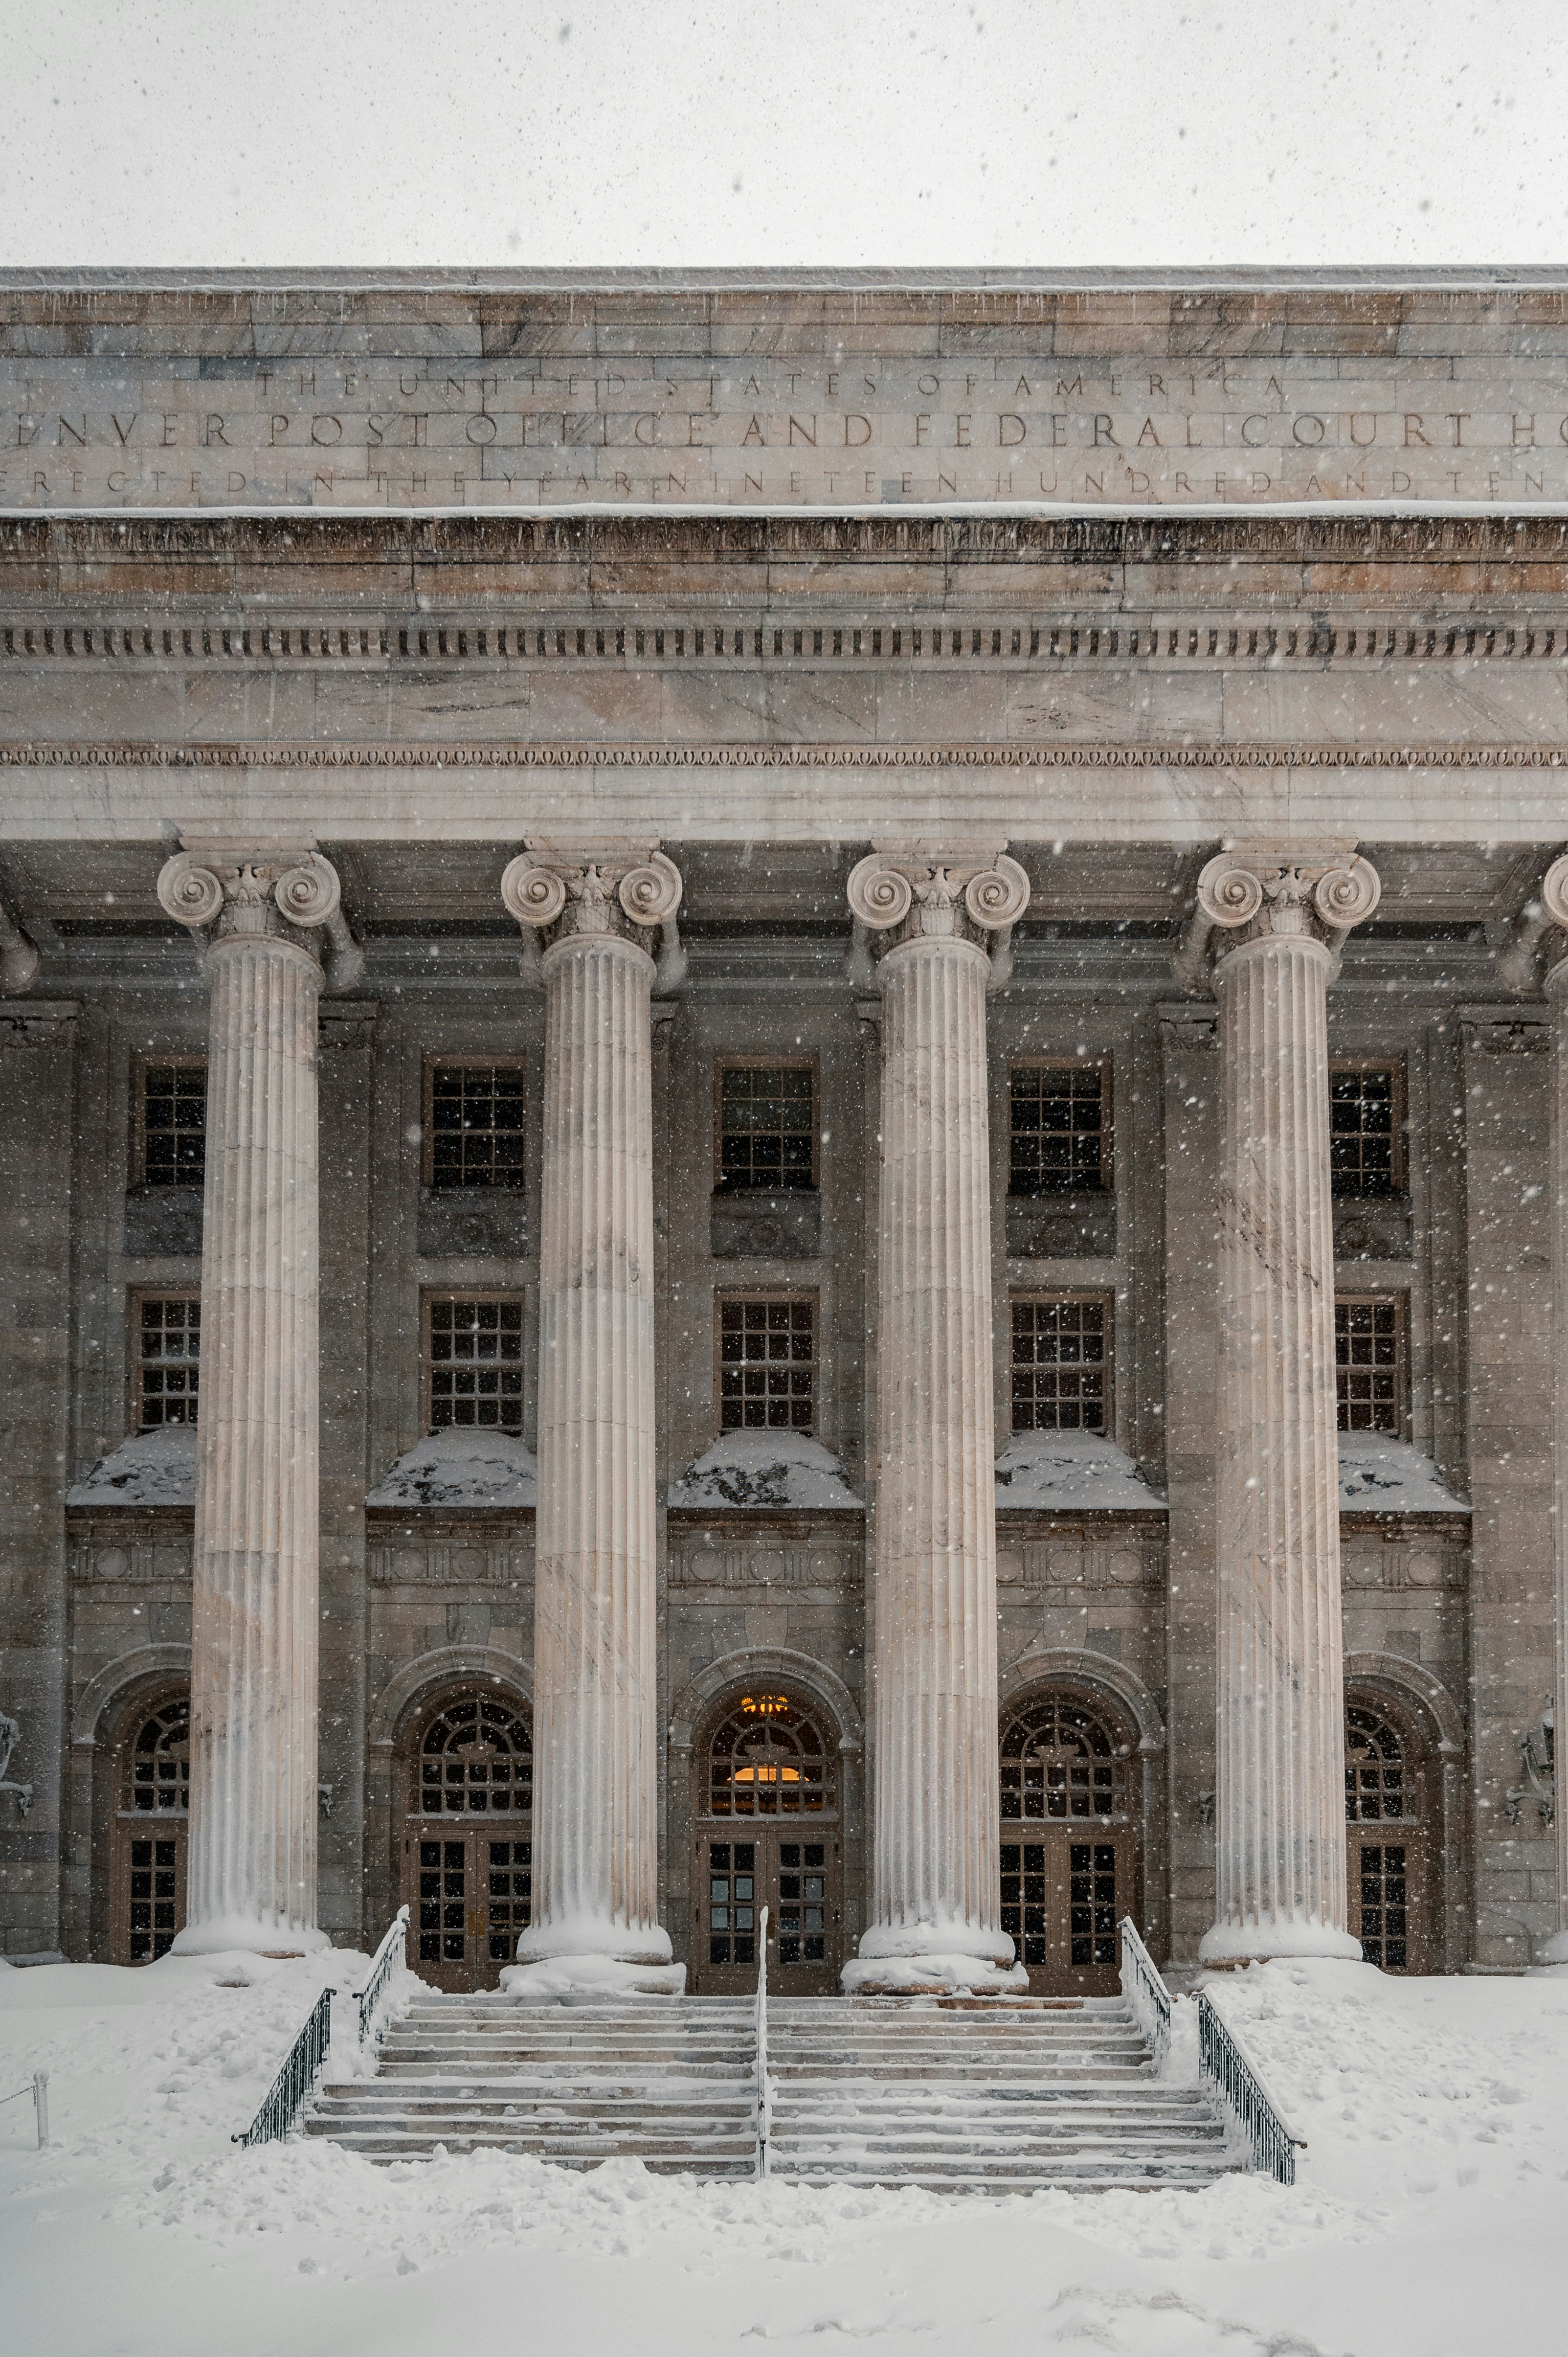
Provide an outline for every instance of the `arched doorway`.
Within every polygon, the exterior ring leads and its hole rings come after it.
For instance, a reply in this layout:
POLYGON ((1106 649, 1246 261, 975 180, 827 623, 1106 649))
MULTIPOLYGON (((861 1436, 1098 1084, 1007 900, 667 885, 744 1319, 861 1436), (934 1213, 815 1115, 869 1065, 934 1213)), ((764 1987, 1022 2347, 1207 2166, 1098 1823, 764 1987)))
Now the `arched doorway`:
POLYGON ((1131 1764, 1133 1748, 1099 1703, 1078 1692, 1055 1688, 1017 1702, 1004 1720, 1000 1746, 1001 1922, 1013 1938, 1035 1995, 1112 1995, 1118 1986, 1118 1924, 1134 1907, 1134 1854, 1131 1764))
POLYGON ((422 1717, 405 1763, 406 1797, 403 1835, 403 1894, 412 1912, 411 1962, 422 1979, 453 1994, 496 1986, 500 1968, 515 1960, 518 1935, 531 1918, 532 1769, 531 1717, 523 1706, 491 1692, 468 1691, 446 1695, 422 1717))
POLYGON ((188 1835, 190 1773, 189 1699, 183 1690, 137 1708, 126 1728, 115 1757, 110 1925, 110 1960, 122 1965, 151 1963, 168 1952, 186 1918, 188 1835))
POLYGON ((724 1703, 694 1755, 693 1940, 690 1983, 695 1994, 746 1993, 756 1986, 761 1908, 768 1908, 768 1985, 781 1995, 836 1993, 843 1961, 842 1845, 835 1738, 830 1738, 825 1714, 816 1701, 760 1684, 724 1703))
POLYGON ((1438 1849, 1433 1839, 1430 1763, 1412 1721, 1377 1692, 1352 1690, 1348 1696, 1346 1718, 1346 1778, 1349 1930, 1361 1941, 1363 1958, 1386 1972, 1421 1974, 1433 1969, 1438 1849))

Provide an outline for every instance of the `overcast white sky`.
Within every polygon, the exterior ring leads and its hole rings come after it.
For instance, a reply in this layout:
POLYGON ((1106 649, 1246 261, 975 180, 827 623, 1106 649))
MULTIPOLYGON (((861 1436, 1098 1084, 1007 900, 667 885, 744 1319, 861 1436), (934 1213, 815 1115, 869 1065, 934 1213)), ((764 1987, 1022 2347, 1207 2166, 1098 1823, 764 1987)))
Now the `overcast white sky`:
POLYGON ((1555 262, 1568 256, 1568 8, 1563 0, 1231 0, 1202 8, 1160 0, 311 0, 302 8, 233 0, 0 0, 0 264, 1112 264, 1555 262))

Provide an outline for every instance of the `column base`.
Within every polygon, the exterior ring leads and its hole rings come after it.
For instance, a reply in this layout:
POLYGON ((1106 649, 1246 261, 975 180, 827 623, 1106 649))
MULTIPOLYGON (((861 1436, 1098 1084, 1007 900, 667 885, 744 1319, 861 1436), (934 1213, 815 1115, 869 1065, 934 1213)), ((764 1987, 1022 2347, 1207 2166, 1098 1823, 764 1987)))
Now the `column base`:
POLYGON ((961 1992, 995 1995, 1026 1993, 1027 1972, 1015 1962, 1015 1944, 1007 1933, 955 1921, 947 1923, 872 1927, 862 1936, 859 1956, 845 1964, 840 1979, 847 1995, 949 1995, 961 1992))
POLYGON ((650 1964, 595 1954, 579 1954, 506 1966, 499 1977, 502 1994, 519 2003, 546 2005, 580 2004, 636 1998, 655 2000, 682 1998, 685 1989, 686 1967, 681 1964, 650 1964))
POLYGON ((1218 1922, 1204 1935, 1198 1953, 1199 1964, 1206 1970, 1239 1969, 1250 1964, 1285 1959, 1363 1962, 1360 1942, 1348 1932, 1305 1918, 1275 1917, 1241 1923, 1218 1922))
POLYGON ((235 1916, 187 1924, 174 1938, 170 1953, 184 1957, 240 1952, 281 1961, 327 1952, 332 1944, 328 1935, 316 1927, 270 1921, 255 1917, 235 1916))
POLYGON ((1534 1961, 1534 1970, 1560 1970, 1568 1966, 1568 1929, 1563 1929, 1551 1935, 1541 1943, 1534 1961))
POLYGON ((672 1963, 669 1936, 657 1923, 633 1928, 595 1917, 531 1926, 519 1936, 516 1964, 504 1969, 499 1984, 507 1995, 521 2001, 555 2003, 638 1996, 676 1997, 684 1994, 685 1966, 672 1963))

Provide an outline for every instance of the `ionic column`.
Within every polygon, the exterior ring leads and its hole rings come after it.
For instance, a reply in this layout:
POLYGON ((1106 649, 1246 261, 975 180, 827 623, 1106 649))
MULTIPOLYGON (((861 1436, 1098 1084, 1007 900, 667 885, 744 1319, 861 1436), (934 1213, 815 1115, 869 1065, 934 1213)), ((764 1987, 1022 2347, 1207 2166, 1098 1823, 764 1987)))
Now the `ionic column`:
POLYGON ((1222 1101, 1219 1329, 1217 1920, 1199 1947, 1203 1962, 1219 1964, 1281 1955, 1359 1956, 1347 1928, 1342 1645, 1326 990, 1348 928, 1371 915, 1380 891, 1374 870, 1348 850, 1318 857, 1243 849, 1211 860, 1198 881, 1199 915, 1213 929, 1222 1101))
POLYGON ((325 858, 295 851, 270 856, 183 853, 166 864, 157 888, 165 909, 205 938, 209 1001, 207 1136, 201 1297, 202 1342, 193 1578, 192 1754, 187 1921, 175 1947, 186 1954, 234 1948, 288 1954, 328 1944, 317 1925, 318 1513, 317 1015, 321 974, 317 946, 338 906, 338 878, 325 858))
POLYGON ((1555 1830, 1558 1878, 1558 1929, 1542 1943, 1537 1961, 1542 1964, 1568 1964, 1568 1773, 1562 1763, 1568 1753, 1568 855, 1550 867, 1540 892, 1541 910, 1549 922, 1544 987, 1552 1010, 1553 1057, 1551 1126, 1552 1283, 1553 1309, 1554 1609, 1556 1656, 1554 1725, 1555 1830))
POLYGON ((873 1649, 875 1803, 873 1919, 843 1977, 848 1990, 1026 1986, 1000 1920, 993 1403, 985 995, 991 967, 985 936, 1006 936, 1028 901, 1028 880, 1015 862, 921 848, 908 856, 875 853, 854 870, 848 890, 853 915, 888 940, 876 974, 883 1001, 879 1243, 878 1453, 873 1649))
POLYGON ((656 967, 644 939, 672 919, 682 896, 679 871, 661 854, 622 850, 575 860, 532 851, 512 863, 502 880, 503 900, 522 925, 542 930, 546 1027, 540 1265, 540 1353, 535 1580, 533 1915, 506 1983, 514 1996, 563 1994, 574 1987, 680 1993, 685 1975, 658 1920, 655 1407, 650 991, 656 967))

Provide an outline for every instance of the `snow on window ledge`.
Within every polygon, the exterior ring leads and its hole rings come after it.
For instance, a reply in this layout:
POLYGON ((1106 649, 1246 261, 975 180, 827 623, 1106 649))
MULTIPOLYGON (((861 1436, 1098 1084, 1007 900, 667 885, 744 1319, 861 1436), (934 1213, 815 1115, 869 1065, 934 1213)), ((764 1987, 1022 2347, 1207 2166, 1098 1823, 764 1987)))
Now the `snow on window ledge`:
POLYGON ((128 1437, 67 1492, 67 1507, 86 1508, 136 1505, 193 1507, 196 1491, 196 1429, 189 1426, 168 1426, 128 1437))
POLYGON ((1340 1432, 1338 1438, 1340 1510, 1384 1512, 1468 1512, 1468 1501, 1445 1486, 1432 1459, 1410 1444, 1380 1435, 1340 1432))
POLYGON ((860 1510, 863 1502, 846 1481, 841 1461, 821 1443, 800 1433, 764 1430, 726 1432, 668 1489, 668 1506, 683 1509, 860 1510))
POLYGON ((394 1463, 381 1483, 367 1494, 367 1507, 478 1506, 532 1509, 536 1505, 536 1458, 521 1439, 496 1430, 451 1427, 425 1437, 394 1463))
POLYGON ((1013 1434, 995 1461, 995 1499, 998 1508, 1067 1509, 1101 1511, 1160 1510, 1167 1504, 1165 1496, 1147 1482, 1132 1458, 1105 1436, 1091 1433, 1036 1431, 1013 1434))

